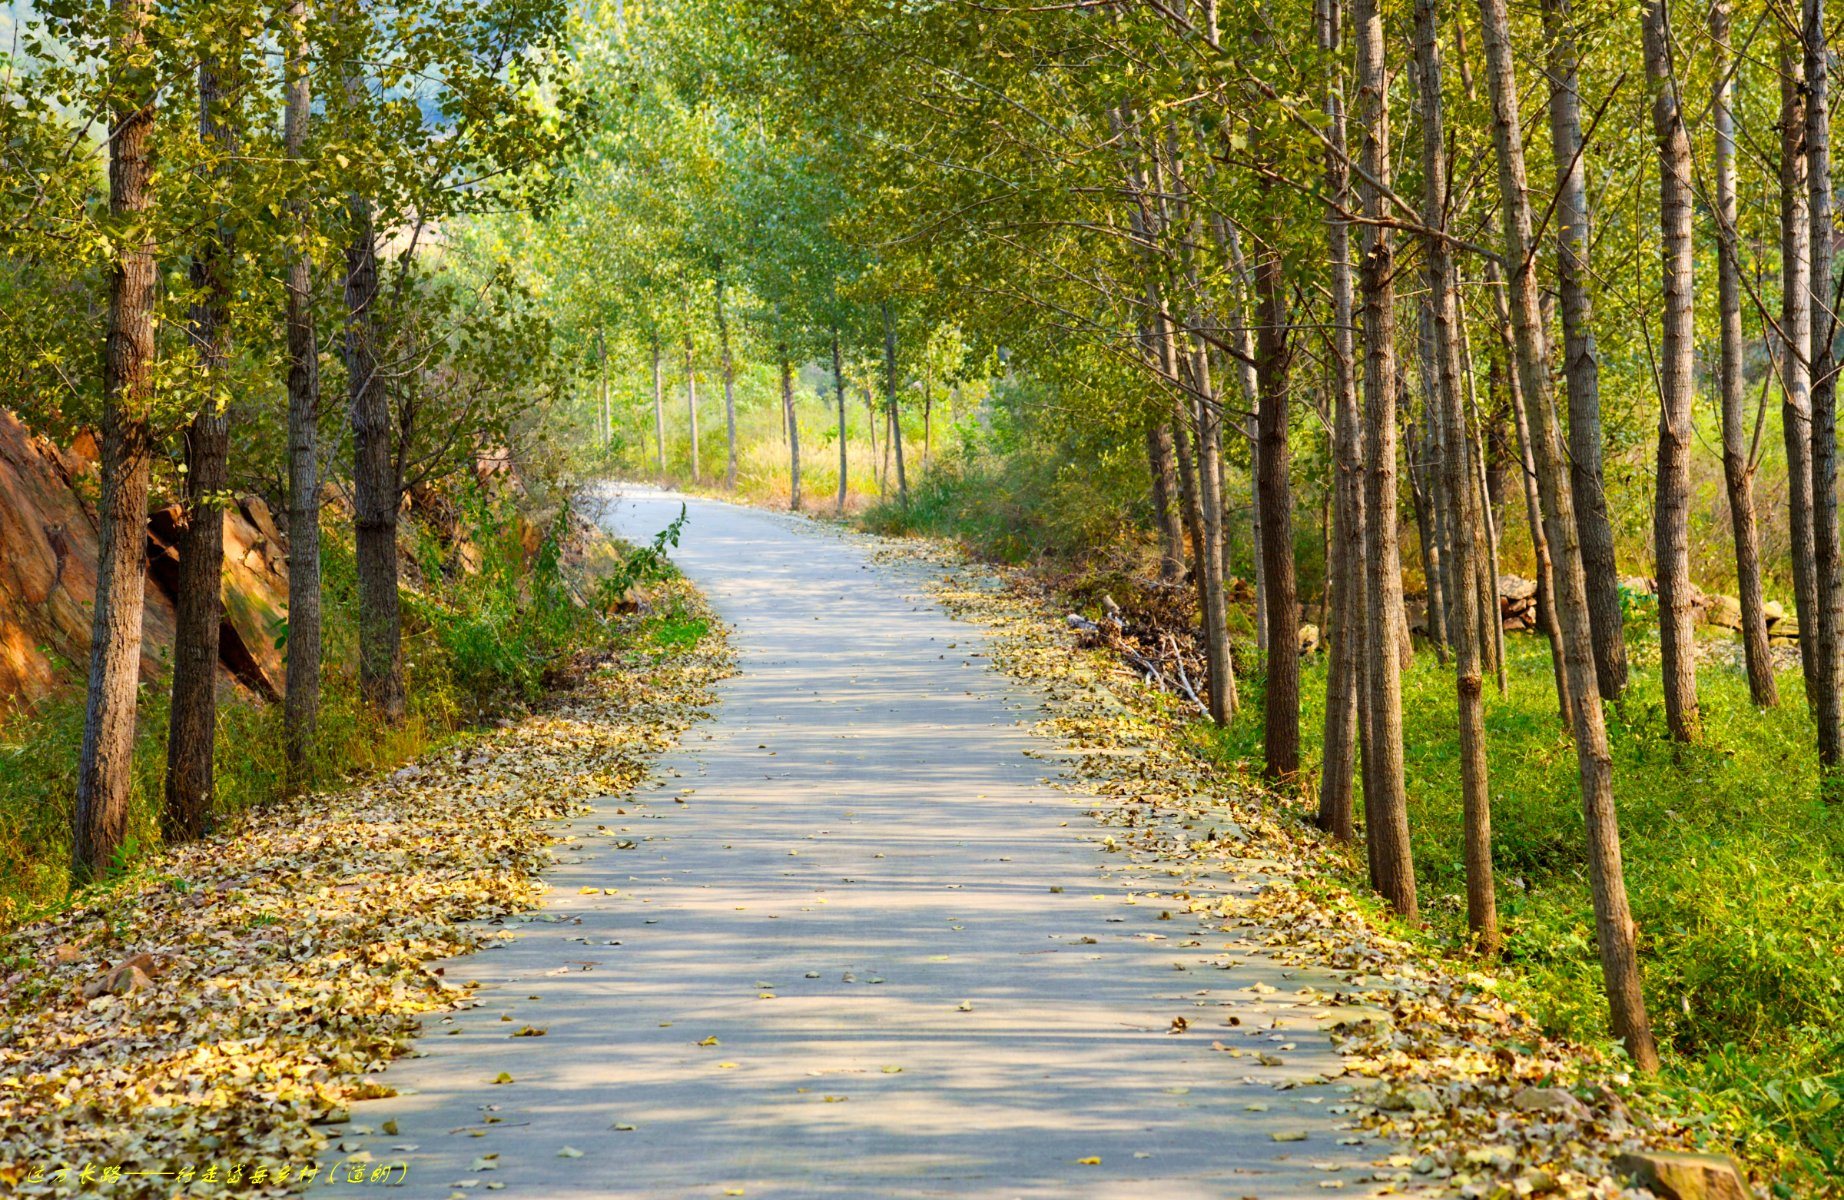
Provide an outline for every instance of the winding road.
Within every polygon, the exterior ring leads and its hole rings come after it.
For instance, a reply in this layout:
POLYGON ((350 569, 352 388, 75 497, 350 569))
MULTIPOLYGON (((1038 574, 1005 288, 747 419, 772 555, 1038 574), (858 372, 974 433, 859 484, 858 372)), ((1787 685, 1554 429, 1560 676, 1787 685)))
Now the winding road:
MULTIPOLYGON (((1038 699, 989 667, 981 634, 927 600, 923 567, 873 562, 860 542, 815 522, 693 498, 677 562, 732 627, 741 673, 722 684, 713 720, 694 726, 637 797, 606 800, 567 828, 546 907, 518 919, 516 936, 448 971, 481 982, 480 1005, 431 1021, 419 1049, 382 1076, 400 1095, 355 1106, 337 1145, 410 1166, 397 1196, 581 1199, 975 1197, 993 1200, 1209 1200, 1375 1194, 1373 1161, 1388 1151, 1345 1126, 1339 1057, 1297 988, 1338 984, 1247 955, 1238 935, 1129 902, 1133 879, 1110 877, 1086 799, 1044 782, 1060 770, 1056 748, 1032 731, 1038 699), (1212 969, 1227 945, 1245 956, 1234 971, 1212 969)), ((682 497, 625 486, 607 508, 610 528, 643 541, 676 516, 682 497)), ((377 1189, 333 1183, 324 1190, 367 1196, 377 1189)))

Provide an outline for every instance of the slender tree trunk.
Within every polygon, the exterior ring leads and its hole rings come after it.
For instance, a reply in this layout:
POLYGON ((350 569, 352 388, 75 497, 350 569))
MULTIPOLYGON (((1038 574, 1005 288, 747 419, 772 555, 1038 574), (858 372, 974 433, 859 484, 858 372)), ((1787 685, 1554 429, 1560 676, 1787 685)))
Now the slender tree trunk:
MULTIPOLYGON (((319 470, 318 459, 319 376, 310 244, 311 198, 302 185, 288 204, 298 242, 288 262, 286 310, 289 478, 289 594, 284 723, 289 789, 297 792, 309 784, 316 750, 322 651, 319 470)), ((311 116, 311 74, 308 56, 306 0, 290 0, 288 7, 284 155, 305 174, 304 157, 311 116)))
MULTIPOLYGON (((1456 700, 1460 738, 1469 929, 1481 954, 1495 954, 1499 944, 1491 845, 1491 820, 1477 593, 1470 585, 1453 589, 1452 599, 1456 700)), ((1441 236, 1425 238, 1425 275, 1431 300, 1426 304, 1423 370, 1433 375, 1431 425, 1456 432, 1463 427, 1457 300, 1449 245, 1441 236)), ((1424 190, 1423 221, 1431 229, 1444 233, 1448 203, 1448 168, 1445 145, 1439 18, 1435 0, 1417 0, 1415 11, 1417 90, 1421 113, 1424 190)), ((1451 435, 1439 457, 1439 491, 1443 492, 1458 529, 1448 545, 1454 559, 1450 571, 1454 579, 1472 581, 1479 576, 1470 531, 1478 525, 1463 439, 1451 435)))
POLYGON ((843 516, 847 497, 848 456, 845 385, 842 370, 842 360, 839 334, 836 326, 832 332, 831 351, 837 409, 839 457, 839 475, 835 508, 838 515, 843 516))
POLYGON ((783 343, 779 348, 781 379, 782 404, 790 457, 790 511, 799 511, 801 507, 801 488, 799 434, 794 399, 792 368, 787 346, 783 343))
POLYGON ((1381 220, 1388 214, 1382 189, 1391 186, 1391 161, 1383 21, 1378 0, 1357 0, 1353 12, 1357 70, 1357 115, 1362 134, 1358 190, 1362 214, 1376 224, 1366 224, 1360 274, 1365 348, 1366 516, 1366 617, 1372 636, 1367 639, 1366 681, 1370 735, 1366 748, 1366 825, 1372 883, 1396 911, 1413 921, 1418 913, 1404 786, 1399 658, 1395 632, 1402 622, 1401 580, 1396 530, 1396 389, 1393 237, 1381 220))
MULTIPOLYGON (((1810 230, 1810 278, 1811 380, 1815 620, 1813 629, 1817 702, 1815 708, 1821 769, 1828 777, 1844 762, 1844 578, 1844 563, 1840 559, 1837 478, 1836 380, 1833 347, 1837 327, 1832 278, 1833 203, 1829 140, 1829 48, 1826 40, 1824 0, 1804 0, 1803 30, 1806 107, 1807 182, 1810 230)), ((1836 789, 1828 778, 1824 786, 1827 796, 1836 789)))
MULTIPOLYGON (((1238 300, 1234 311, 1232 335, 1236 341, 1242 389, 1249 410, 1244 427, 1250 450, 1252 563, 1255 605, 1254 621, 1257 643, 1266 651, 1270 644, 1269 613, 1273 594, 1267 583, 1262 483, 1261 446, 1262 439, 1261 408, 1263 389, 1261 372, 1256 364, 1260 354, 1255 338, 1248 327, 1246 307, 1238 300)), ((1219 240, 1230 256, 1235 278, 1245 282, 1250 275, 1235 225, 1218 220, 1221 233, 1219 240)), ((1224 551, 1224 564, 1229 562, 1227 536, 1224 551)), ((1259 291, 1261 284, 1257 282, 1253 290, 1259 291)))
POLYGON ((1535 277, 1534 235, 1523 149, 1516 80, 1505 0, 1479 0, 1490 81, 1493 134, 1498 164, 1505 258, 1511 269, 1508 284, 1523 402, 1527 410, 1543 509, 1559 583, 1558 607, 1566 636, 1569 679, 1583 683, 1570 696, 1585 820, 1598 943, 1614 1029, 1640 1071, 1655 1073, 1660 1064, 1643 998, 1636 948, 1637 933, 1626 896, 1616 811, 1612 791, 1611 762, 1598 687, 1584 686, 1594 675, 1592 635, 1577 522, 1556 413, 1552 402, 1535 277))
POLYGON ((1557 280, 1564 334, 1564 373, 1567 385, 1571 483, 1575 497, 1594 640, 1596 676, 1603 700, 1617 700, 1623 694, 1628 676, 1614 541, 1606 503, 1602 457, 1603 432, 1599 388, 1598 362, 1590 297, 1586 287, 1589 270, 1590 220, 1583 149, 1577 51, 1569 0, 1543 0, 1543 21, 1548 48, 1549 112, 1552 148, 1558 171, 1555 217, 1557 229, 1557 280))
POLYGON ((661 342, 658 333, 654 332, 651 338, 651 359, 654 401, 656 440, 656 468, 661 481, 665 479, 664 379, 661 342))
POLYGON ((1417 341, 1420 380, 1423 392, 1422 419, 1418 424, 1413 417, 1413 408, 1405 385, 1400 406, 1404 414, 1411 501, 1414 509, 1422 561, 1426 599, 1425 634, 1441 665, 1447 663, 1447 603, 1443 575, 1445 564, 1437 510, 1437 458, 1438 383, 1433 365, 1432 320, 1429 302, 1425 299, 1418 305, 1419 333, 1417 341))
MULTIPOLYGON (((715 289, 716 314, 720 334, 726 425, 727 464, 726 471, 726 491, 735 491, 737 476, 737 445, 733 363, 726 306, 724 302, 724 280, 719 274, 715 289)), ((798 481, 796 477, 795 499, 798 508, 798 481)))
POLYGON ((146 521, 152 447, 149 426, 154 397, 154 314, 157 280, 156 250, 143 222, 150 203, 156 89, 150 73, 140 66, 153 13, 152 0, 111 0, 115 23, 109 55, 114 68, 109 106, 113 135, 109 141, 109 222, 119 233, 110 272, 108 321, 105 350, 97 583, 93 612, 86 712, 73 825, 72 882, 79 883, 104 876, 126 837, 132 786, 132 752, 142 636, 146 561, 146 521))
POLYGON ((701 457, 699 441, 698 408, 694 351, 693 342, 688 335, 685 343, 686 393, 688 411, 690 446, 690 473, 694 483, 701 482, 701 457))
POLYGON ((1173 442, 1170 425, 1162 421, 1147 426, 1147 436, 1154 514, 1161 551, 1160 578, 1170 584, 1181 580, 1185 572, 1183 537, 1178 506, 1173 442))
POLYGON ((890 303, 887 299, 883 303, 883 319, 884 323, 887 397, 889 427, 888 444, 893 454, 900 502, 906 509, 909 500, 901 436, 896 359, 896 338, 890 303))
MULTIPOLYGON (((1347 156, 1342 69, 1334 65, 1327 87, 1326 106, 1330 144, 1326 157, 1327 226, 1333 318, 1329 343, 1333 393, 1333 531, 1327 582, 1332 594, 1323 760, 1318 825, 1342 842, 1355 837, 1353 802, 1359 692, 1363 657, 1365 592, 1361 567, 1365 560, 1363 505, 1364 489, 1361 421, 1354 377, 1354 292, 1349 243, 1349 166, 1347 156)), ((1335 5, 1322 4, 1317 11, 1320 49, 1336 51, 1340 39, 1335 5)))
POLYGON ((599 327, 596 334, 596 348, 598 372, 598 384, 600 415, 600 440, 605 452, 612 443, 612 416, 607 365, 608 358, 605 332, 599 327))
POLYGON ((1460 353, 1466 393, 1467 427, 1463 433, 1473 474, 1479 523, 1476 527, 1479 599, 1482 627, 1482 648, 1488 666, 1494 674, 1499 695, 1509 694, 1500 603, 1500 541, 1486 466, 1486 446, 1482 416, 1478 399, 1476 372, 1464 304, 1457 302, 1460 277, 1456 266, 1456 315, 1460 353))
POLYGON ((1430 535, 1438 554, 1433 571, 1439 587, 1439 620, 1434 620, 1431 590, 1431 621, 1441 640, 1435 645, 1443 663, 1453 640, 1454 609, 1460 601, 1461 581, 1456 578, 1453 541, 1458 534, 1450 499, 1442 482, 1446 454, 1453 453, 1453 435, 1445 426, 1445 413, 1440 393, 1439 353, 1435 345, 1434 306, 1425 302, 1421 307, 1422 332, 1421 355, 1424 377, 1424 417, 1423 442, 1420 453, 1428 498, 1430 535))
POLYGON ((372 206, 366 198, 355 195, 348 201, 353 232, 347 251, 346 306, 346 344, 354 454, 355 536, 360 608, 360 684, 363 697, 389 723, 400 721, 405 711, 397 548, 398 484, 392 452, 392 417, 378 358, 375 323, 379 288, 372 206))
POLYGON ((1802 674, 1807 707, 1814 710, 1819 689, 1816 674, 1815 636, 1817 612, 1813 532, 1812 421, 1808 362, 1811 328, 1809 255, 1810 233, 1806 187, 1805 117, 1803 58, 1795 40, 1783 37, 1779 56, 1781 157, 1780 161, 1781 317, 1781 371, 1783 440, 1787 459, 1790 552, 1802 674))
MULTIPOLYGON (((162 829, 168 841, 192 840, 204 834, 213 796, 224 525, 223 495, 227 489, 230 423, 227 372, 230 349, 230 305, 233 287, 235 243, 224 212, 206 228, 192 264, 192 282, 198 297, 190 309, 191 339, 198 352, 203 397, 186 433, 186 500, 179 552, 172 689, 162 829)), ((208 155, 219 156, 210 173, 222 180, 237 149, 229 111, 236 89, 224 87, 223 64, 208 56, 198 69, 200 145, 208 155)))
POLYGON ((1261 565, 1260 584, 1265 593, 1267 678, 1264 719, 1264 775, 1271 780, 1290 781, 1298 775, 1300 744, 1299 606, 1297 601, 1289 433, 1291 347, 1287 335, 1288 316, 1283 290, 1279 221, 1272 228, 1276 240, 1260 249, 1255 265, 1258 322, 1255 372, 1259 387, 1257 480, 1261 565))
POLYGON ((1750 457, 1744 399, 1740 269, 1738 250, 1735 147, 1728 0, 1714 0, 1708 13, 1714 57, 1712 72, 1717 81, 1712 104, 1716 139, 1716 200, 1719 250, 1719 305, 1721 356, 1719 373, 1724 472, 1731 514, 1746 669, 1753 703, 1760 706, 1776 706, 1778 698, 1766 628, 1753 484, 1754 465, 1750 457))
POLYGON ((1694 420, 1693 244, 1690 151, 1675 80, 1668 0, 1651 0, 1644 19, 1645 63, 1652 96, 1653 123, 1659 151, 1661 249, 1663 264, 1663 333, 1659 364, 1661 399, 1654 510, 1654 535, 1665 708, 1670 735, 1680 742, 1696 741, 1700 727, 1695 670, 1695 640, 1689 569, 1689 463, 1694 420))
POLYGON ((1531 432, 1522 393, 1522 377, 1517 365, 1518 350, 1512 330, 1512 320, 1496 263, 1487 263, 1487 275, 1493 294, 1506 362, 1505 379, 1517 442, 1519 468, 1526 504, 1526 517, 1531 535, 1537 587, 1536 600, 1537 619, 1550 645, 1552 670, 1559 716, 1565 727, 1571 726, 1570 689, 1566 649, 1555 598, 1555 568, 1549 540, 1544 524, 1531 432))

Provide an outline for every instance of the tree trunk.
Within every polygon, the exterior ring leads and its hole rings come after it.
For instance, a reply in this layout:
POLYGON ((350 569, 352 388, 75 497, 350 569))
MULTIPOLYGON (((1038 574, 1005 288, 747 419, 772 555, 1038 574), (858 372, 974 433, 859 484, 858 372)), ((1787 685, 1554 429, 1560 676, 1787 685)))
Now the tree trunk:
POLYGON ((1260 435, 1256 459, 1261 565, 1260 584, 1265 593, 1267 678, 1264 719, 1264 777, 1274 781, 1292 781, 1299 772, 1300 730, 1299 606, 1297 601, 1289 434, 1289 374, 1292 352, 1288 340, 1278 220, 1272 230, 1275 240, 1261 250, 1254 266, 1258 311, 1256 374, 1259 391, 1258 426, 1260 435))
POLYGON ((146 521, 152 449, 149 428, 154 395, 154 325, 157 279, 155 247, 142 222, 150 206, 155 94, 151 77, 131 65, 146 53, 146 34, 154 12, 151 0, 111 0, 115 24, 108 56, 122 85, 108 97, 113 136, 109 141, 109 222, 121 235, 111 269, 104 369, 97 583, 93 613, 87 699, 73 826, 72 878, 78 884, 104 876, 125 840, 133 782, 132 759, 146 571, 146 521))
MULTIPOLYGON (((1354 292, 1349 250, 1349 165, 1347 157, 1342 70, 1333 65, 1327 88, 1326 107, 1330 143, 1326 156, 1328 254, 1333 307, 1330 349, 1333 395, 1333 536, 1328 558, 1328 586, 1332 592, 1328 628, 1329 656, 1318 825, 1341 841, 1353 841, 1355 831, 1353 794, 1365 608, 1362 433, 1354 377, 1354 292)), ((1320 49, 1336 50, 1339 36, 1334 5, 1318 8, 1320 49)))
POLYGON ((346 307, 346 342, 351 421, 354 444, 355 539, 360 610, 359 647, 361 694, 388 723, 397 723, 405 713, 397 550, 398 484, 392 453, 392 421, 376 345, 375 312, 379 292, 372 210, 369 200, 355 194, 348 203, 354 232, 347 250, 346 307))
POLYGON ((699 441, 698 410, 693 340, 688 335, 685 342, 685 362, 690 445, 689 454, 689 464, 691 477, 694 484, 701 482, 701 459, 699 441))
POLYGON ((1455 452, 1453 435, 1447 427, 1440 389, 1439 352, 1435 345, 1434 306, 1430 303, 1422 305, 1422 319, 1425 328, 1422 352, 1424 378, 1424 415, 1423 444, 1420 451, 1429 506, 1429 521, 1432 543, 1438 552, 1434 573, 1439 586, 1439 620, 1432 623, 1441 638, 1436 647, 1444 663, 1453 639, 1454 612, 1462 583, 1456 576, 1453 541, 1457 535, 1455 517, 1443 481, 1445 456, 1455 452))
POLYGON ((1526 517, 1531 535, 1536 578, 1536 616, 1550 645, 1552 670, 1559 717, 1565 727, 1570 726, 1570 684, 1563 635, 1555 599, 1555 570, 1549 539, 1544 528, 1531 431, 1522 394, 1522 378, 1517 366, 1518 350, 1512 330, 1512 320, 1496 263, 1487 262, 1487 277, 1494 299, 1506 362, 1506 382, 1518 449, 1520 473, 1526 504, 1526 517))
MULTIPOLYGON (((223 210, 206 227, 192 266, 192 283, 198 297, 190 309, 190 336, 198 353, 203 397, 185 435, 187 473, 184 524, 179 540, 173 673, 162 828, 167 841, 192 840, 204 834, 213 796, 224 525, 223 495, 228 487, 230 308, 233 287, 235 242, 223 210)), ((225 89, 221 63, 208 56, 198 69, 200 146, 216 160, 210 174, 222 180, 237 149, 232 121, 236 89, 225 89)))
POLYGON ((1480 0, 1483 38, 1489 70, 1493 133, 1498 169, 1505 258, 1510 267, 1509 296, 1523 400, 1527 413, 1544 516, 1558 578, 1558 607, 1568 653, 1568 678, 1583 683, 1570 696, 1583 804, 1598 942, 1614 1031, 1641 1072, 1656 1073, 1660 1063, 1641 989, 1634 927, 1625 889, 1618 826, 1611 784, 1611 762, 1598 687, 1584 686, 1594 675, 1592 633, 1577 523, 1558 424, 1551 397, 1535 276, 1534 236, 1522 142, 1517 89, 1505 0, 1480 0))
POLYGON ((1735 148, 1728 0, 1714 0, 1708 13, 1714 56, 1712 72, 1717 81, 1712 104, 1716 139, 1716 198, 1719 250, 1719 314, 1721 337, 1719 380, 1724 472, 1731 514, 1745 660, 1752 701, 1758 706, 1774 706, 1778 698, 1766 628, 1753 484, 1754 470, 1744 409, 1740 266, 1738 249, 1735 148))
POLYGON ((801 507, 801 487, 799 438, 792 380, 792 370, 787 346, 783 343, 779 348, 782 401, 790 458, 790 511, 799 511, 801 507))
POLYGON ((604 330, 598 329, 596 335, 596 349, 598 369, 598 386, 600 415, 599 422, 600 443, 605 452, 612 443, 612 415, 610 405, 609 386, 607 368, 607 350, 604 330))
MULTIPOLYGON (((284 723, 289 791, 299 791, 310 783, 317 740, 322 650, 319 471, 318 458, 319 377, 310 244, 311 201, 303 182, 289 203, 289 215, 299 240, 289 260, 286 291, 289 488, 288 494, 289 584, 284 723)), ((311 72, 308 56, 306 0, 289 0, 284 156, 305 174, 304 156, 311 117, 311 72)))
POLYGON ((1366 561, 1366 617, 1372 636, 1367 639, 1366 686, 1370 735, 1366 747, 1366 825, 1372 884, 1397 912, 1414 921, 1418 912, 1406 807, 1401 721, 1400 664, 1395 632, 1402 622, 1401 580, 1396 530, 1396 387, 1393 236, 1380 221, 1387 215, 1383 189, 1390 186, 1391 167, 1384 29, 1378 0, 1357 0, 1353 13, 1357 69, 1357 119, 1363 131, 1358 189, 1362 214, 1373 223, 1365 226, 1361 281, 1365 353, 1366 561))
MULTIPOLYGON (((734 370, 726 308, 724 301, 724 280, 720 274, 716 281, 715 292, 716 313, 720 336, 726 425, 727 464, 726 471, 726 490, 734 492, 737 478, 737 445, 734 385, 734 370)), ((795 506, 798 509, 798 482, 796 468, 795 506)))
POLYGON ((1433 362, 1431 305, 1425 298, 1418 306, 1419 328, 1417 342, 1420 381, 1423 389, 1422 420, 1416 423, 1405 387, 1401 406, 1405 415, 1410 492, 1415 515, 1422 559, 1426 599, 1425 634, 1441 665, 1447 662, 1447 599, 1443 574, 1446 566, 1437 508, 1438 436, 1438 382, 1433 362))
POLYGON ((651 359, 654 399, 656 438, 656 466, 659 477, 663 480, 666 472, 664 437, 664 384, 661 343, 658 333, 654 332, 651 338, 651 359))
POLYGON ((1567 384, 1571 483, 1574 491, 1593 634, 1597 682, 1604 700, 1618 700, 1624 692, 1628 676, 1614 540, 1606 504, 1602 458, 1603 437, 1596 344, 1592 326, 1592 306, 1586 283, 1589 272, 1590 221, 1583 150, 1577 50, 1571 16, 1571 0, 1543 0, 1543 21, 1548 48, 1549 114, 1552 146, 1558 173, 1555 218, 1557 225, 1557 281, 1564 334, 1564 374, 1567 384))
POLYGON ((888 445, 894 457, 896 476, 900 501, 904 507, 908 507, 908 493, 901 435, 896 362, 896 338, 889 300, 884 300, 883 305, 888 415, 889 425, 888 445))
MULTIPOLYGON (((1471 583, 1452 589, 1453 639, 1461 762, 1469 929, 1481 954, 1495 954, 1500 942, 1493 875, 1489 781, 1484 718, 1478 595, 1471 583)), ((1425 238, 1425 275, 1431 300, 1425 305, 1424 370, 1433 374, 1431 425, 1455 432, 1463 427, 1456 291, 1449 245, 1440 235, 1425 238)), ((1417 91, 1421 112, 1424 189, 1423 221, 1433 230, 1444 233, 1448 203, 1448 165, 1446 160, 1439 25, 1436 0, 1417 0, 1415 11, 1417 91)), ((1438 490, 1444 493, 1457 530, 1447 547, 1452 552, 1451 577, 1472 582, 1479 576, 1470 531, 1478 525, 1463 438, 1448 436, 1440 454, 1438 490)))
POLYGON ((1659 365, 1661 404, 1656 467, 1654 534, 1664 696, 1668 729, 1673 739, 1682 742, 1697 740, 1700 725, 1695 670, 1695 640, 1689 568, 1689 460, 1694 428, 1694 364, 1692 207, 1689 146, 1675 80, 1668 0, 1651 0, 1644 19, 1645 62, 1652 98, 1653 125, 1659 151, 1661 252, 1663 271, 1663 331, 1659 365))
POLYGON ((1164 582, 1173 583, 1182 579, 1185 572, 1183 537, 1178 506, 1172 433, 1168 423, 1162 421, 1149 425, 1146 432, 1152 488, 1152 500, 1161 553, 1160 577, 1164 582))
MULTIPOLYGON (((1823 0, 1804 0, 1803 31, 1806 102, 1807 179, 1810 233, 1809 309, 1811 330, 1810 375, 1811 380, 1815 620, 1813 629, 1817 702, 1815 706, 1819 755, 1823 774, 1833 776, 1844 757, 1844 563, 1840 559, 1837 483, 1836 379, 1833 346, 1837 326, 1832 287, 1832 184, 1829 154, 1828 54, 1823 0)), ((1822 789, 1830 796, 1836 787, 1827 777, 1822 789)))
POLYGON ((1476 491, 1475 511, 1480 515, 1475 531, 1479 575, 1477 583, 1482 626, 1481 639, 1486 662, 1494 674, 1499 695, 1508 695, 1503 626, 1500 614, 1500 541, 1486 467, 1486 444, 1480 407, 1477 397, 1477 377, 1464 306, 1458 299, 1460 276, 1456 267, 1456 316, 1459 346, 1466 394, 1467 418, 1463 434, 1473 475, 1472 484, 1476 491))
POLYGON ((842 358, 838 330, 834 328, 831 341, 832 361, 837 408, 839 455, 839 474, 836 501, 836 513, 841 517, 844 513, 847 495, 848 455, 845 385, 842 370, 842 358))
POLYGON ((1781 143, 1779 208, 1781 253, 1781 371, 1783 438, 1787 460, 1790 552, 1802 674, 1807 707, 1814 710, 1818 689, 1815 646, 1817 611, 1813 533, 1812 427, 1809 364, 1811 324, 1809 258, 1810 236, 1806 183, 1803 59, 1797 44, 1790 37, 1780 41, 1779 66, 1781 93, 1780 125, 1781 143))

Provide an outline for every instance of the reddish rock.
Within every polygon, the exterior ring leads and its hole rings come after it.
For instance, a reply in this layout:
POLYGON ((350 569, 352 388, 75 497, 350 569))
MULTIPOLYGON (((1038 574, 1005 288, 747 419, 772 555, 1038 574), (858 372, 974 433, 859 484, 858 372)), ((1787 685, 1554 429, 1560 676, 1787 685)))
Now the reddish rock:
MULTIPOLYGON (((15 414, 0 408, 0 698, 33 699, 60 684, 78 678, 87 666, 99 547, 95 521, 83 497, 95 492, 93 468, 82 456, 62 450, 30 432, 15 414)), ((143 678, 156 676, 171 649, 175 615, 169 599, 158 587, 147 588, 141 667, 143 678)))

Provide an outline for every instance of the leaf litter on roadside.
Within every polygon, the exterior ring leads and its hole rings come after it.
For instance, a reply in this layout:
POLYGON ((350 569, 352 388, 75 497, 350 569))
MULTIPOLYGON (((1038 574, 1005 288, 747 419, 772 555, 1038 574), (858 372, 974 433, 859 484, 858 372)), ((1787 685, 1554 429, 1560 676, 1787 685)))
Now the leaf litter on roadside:
POLYGON ((1471 1197, 1630 1197, 1648 1194, 1622 1186, 1612 1164, 1622 1151, 1682 1148, 1694 1140, 1689 1126, 1654 1097, 1635 1097, 1625 1061, 1608 1049, 1569 1043, 1545 1035, 1534 1020, 1497 994, 1498 982, 1477 967, 1391 934, 1339 880, 1341 852, 1305 821, 1304 809, 1202 759, 1187 748, 1188 713, 1107 651, 1080 647, 1048 590, 1025 569, 975 562, 945 543, 854 534, 883 562, 922 562, 931 572, 930 595, 957 618, 987 630, 992 666, 1036 689, 1048 713, 1038 726, 1074 759, 1066 786, 1103 802, 1089 814, 1110 831, 1098 848, 1120 853, 1164 882, 1138 893, 1237 938, 1216 964, 1227 968, 1256 953, 1278 964, 1329 969, 1342 978, 1335 990, 1303 987, 1284 1003, 1319 1016, 1344 1058, 1344 1073, 1324 1082, 1341 1090, 1328 1110, 1395 1151, 1374 1160, 1374 1180, 1471 1197))
POLYGON ((690 584, 671 580, 657 598, 709 623, 700 642, 656 647, 634 636, 608 661, 594 665, 546 710, 344 791, 314 794, 246 814, 204 841, 164 851, 128 880, 80 898, 70 909, 0 939, 0 1193, 25 1196, 278 1195, 304 1186, 299 1174, 327 1144, 315 1125, 343 1121, 348 1101, 392 1094, 372 1074, 409 1049, 420 1016, 464 1002, 472 986, 444 979, 429 963, 479 948, 491 936, 468 923, 537 907, 557 819, 581 812, 592 797, 627 793, 646 777, 650 762, 699 717, 733 662, 720 627, 690 584))

